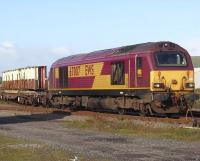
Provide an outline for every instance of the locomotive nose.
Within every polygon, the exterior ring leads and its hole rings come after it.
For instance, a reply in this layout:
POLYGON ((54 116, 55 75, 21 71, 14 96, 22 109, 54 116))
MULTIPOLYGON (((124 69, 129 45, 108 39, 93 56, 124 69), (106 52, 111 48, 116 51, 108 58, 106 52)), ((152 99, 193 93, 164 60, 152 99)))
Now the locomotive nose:
POLYGON ((151 83, 152 81, 151 90, 154 91, 165 91, 169 89, 173 91, 185 91, 194 90, 194 78, 193 80, 194 75, 193 71, 152 71, 151 74, 151 83))

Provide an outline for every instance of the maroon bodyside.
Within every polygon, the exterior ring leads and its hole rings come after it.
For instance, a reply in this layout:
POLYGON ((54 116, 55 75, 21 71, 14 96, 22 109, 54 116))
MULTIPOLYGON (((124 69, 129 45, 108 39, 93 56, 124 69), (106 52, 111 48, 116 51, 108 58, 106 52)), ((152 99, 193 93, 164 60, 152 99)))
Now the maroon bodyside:
POLYGON ((94 76, 89 76, 87 77, 79 77, 69 78, 68 87, 69 88, 92 88, 93 83, 95 78, 94 76))

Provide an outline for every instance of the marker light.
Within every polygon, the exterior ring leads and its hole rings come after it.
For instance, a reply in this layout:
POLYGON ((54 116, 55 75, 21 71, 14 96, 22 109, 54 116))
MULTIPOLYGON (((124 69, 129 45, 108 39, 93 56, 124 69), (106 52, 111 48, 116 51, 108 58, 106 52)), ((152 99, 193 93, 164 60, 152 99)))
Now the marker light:
POLYGON ((185 86, 187 88, 194 88, 195 87, 195 83, 186 83, 185 86))
POLYGON ((153 86, 155 88, 164 88, 164 83, 154 83, 153 86))

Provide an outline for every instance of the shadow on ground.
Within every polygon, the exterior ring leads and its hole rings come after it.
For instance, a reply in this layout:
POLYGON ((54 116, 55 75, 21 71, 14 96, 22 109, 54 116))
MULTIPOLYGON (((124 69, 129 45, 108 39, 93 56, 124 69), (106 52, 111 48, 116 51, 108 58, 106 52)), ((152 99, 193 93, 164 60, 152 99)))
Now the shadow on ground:
POLYGON ((9 116, 5 116, 1 117, 0 115, 0 125, 7 124, 23 123, 30 122, 32 122, 47 121, 61 119, 67 116, 69 116, 72 114, 69 112, 61 112, 63 113, 59 112, 55 111, 56 112, 48 113, 35 114, 27 115, 23 115, 9 116))

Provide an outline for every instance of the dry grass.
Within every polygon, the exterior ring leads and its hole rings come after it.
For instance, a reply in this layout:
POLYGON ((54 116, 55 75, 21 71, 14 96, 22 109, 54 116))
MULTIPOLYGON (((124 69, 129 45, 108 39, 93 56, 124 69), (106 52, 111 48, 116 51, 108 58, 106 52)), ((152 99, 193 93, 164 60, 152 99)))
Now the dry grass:
POLYGON ((75 128, 86 129, 90 129, 98 131, 107 132, 120 135, 131 136, 136 136, 152 138, 171 139, 187 141, 200 141, 200 129, 195 130, 193 129, 187 129, 179 127, 166 126, 154 127, 150 125, 152 124, 146 124, 148 125, 135 123, 134 124, 133 120, 128 120, 123 118, 123 117, 116 119, 111 120, 99 117, 91 117, 83 121, 76 120, 72 121, 65 121, 63 122, 64 126, 75 128))
MULTIPOLYGON (((16 139, 0 135, 0 160, 3 161, 70 161, 70 160, 75 158, 76 154, 74 154, 72 153, 59 148, 54 148, 47 145, 45 145, 38 143, 34 143, 20 139, 16 139)), ((78 160, 76 161, 100 161, 100 159, 96 159, 96 158, 89 159, 81 154, 77 156, 78 158, 78 160)))

